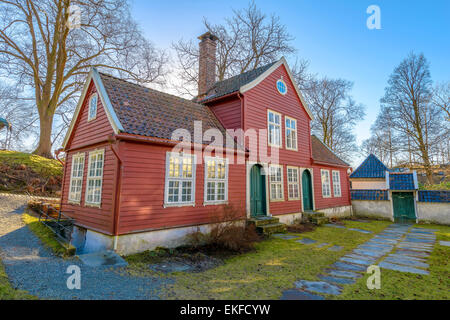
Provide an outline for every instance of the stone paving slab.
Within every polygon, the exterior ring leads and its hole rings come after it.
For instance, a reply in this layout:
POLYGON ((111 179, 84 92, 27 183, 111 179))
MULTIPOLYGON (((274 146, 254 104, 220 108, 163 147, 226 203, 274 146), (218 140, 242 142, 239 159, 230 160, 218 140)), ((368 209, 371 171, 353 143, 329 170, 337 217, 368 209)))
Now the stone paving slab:
POLYGON ((425 263, 417 261, 412 259, 395 257, 387 257, 387 258, 383 260, 386 262, 391 263, 408 266, 411 267, 423 268, 428 269, 429 267, 429 265, 425 263))
POLYGON ((419 245, 415 243, 408 243, 404 242, 396 246, 399 248, 403 248, 420 251, 431 252, 433 249, 433 247, 427 246, 419 245))
POLYGON ((326 250, 337 252, 342 250, 343 248, 344 247, 340 246, 335 245, 331 247, 326 250))
POLYGON ((388 252, 392 250, 393 250, 394 247, 392 246, 383 246, 372 244, 365 244, 357 247, 357 249, 361 249, 372 250, 384 251, 388 252))
POLYGON ((391 239, 382 238, 377 236, 371 239, 372 242, 376 242, 386 244, 397 244, 398 241, 394 240, 389 240, 391 239))
POLYGON ((326 224, 323 226, 336 228, 343 229, 347 229, 343 226, 334 224, 326 224))
POLYGON ((321 275, 318 277, 322 280, 330 283, 339 285, 352 284, 356 282, 356 280, 349 278, 343 278, 331 276, 321 275))
POLYGON ((403 272, 410 273, 426 275, 430 275, 428 271, 416 268, 398 265, 386 262, 381 262, 379 265, 379 267, 386 269, 403 272))
POLYGON ((308 238, 303 238, 300 240, 295 241, 295 242, 303 244, 313 244, 317 242, 318 241, 308 238))
POLYGON ((432 250, 430 249, 424 248, 412 247, 414 246, 399 245, 398 247, 399 249, 403 249, 411 251, 422 252, 430 254, 432 250))
POLYGON ((360 259, 356 259, 348 257, 343 257, 339 260, 341 261, 350 263, 359 265, 368 266, 373 264, 375 262, 372 260, 360 259))
POLYGON ((344 256, 345 257, 355 259, 367 260, 372 262, 376 262, 376 258, 372 258, 367 256, 358 255, 358 254, 351 253, 344 256))
POLYGON ((425 239, 423 238, 409 237, 407 235, 405 240, 406 242, 410 242, 425 243, 423 244, 429 243, 431 244, 435 242, 434 239, 425 239))
POLYGON ((395 253, 396 254, 389 254, 388 257, 399 258, 405 259, 409 259, 420 262, 426 263, 426 258, 420 257, 409 256, 395 253))
POLYGON ((358 254, 362 255, 376 258, 380 258, 386 254, 386 251, 379 251, 367 250, 355 249, 353 252, 357 254, 358 254))
POLYGON ((349 271, 364 272, 368 269, 367 268, 359 265, 356 265, 348 263, 338 261, 331 265, 332 268, 342 269, 340 270, 349 271))
POLYGON ((299 280, 301 281, 296 281, 295 284, 296 288, 299 289, 315 293, 320 293, 334 295, 339 295, 341 292, 341 287, 322 281, 313 281, 299 280))
POLYGON ((296 239, 300 237, 299 236, 283 234, 273 234, 273 237, 281 239, 286 240, 296 239))
POLYGON ((288 290, 284 291, 281 300, 324 300, 324 297, 303 291, 295 289, 291 289, 293 290, 288 290))
POLYGON ((354 231, 366 234, 370 234, 373 232, 365 230, 356 228, 349 228, 348 230, 354 231))
POLYGON ((355 273, 355 272, 339 270, 331 269, 326 269, 325 272, 335 277, 342 277, 354 279, 360 278, 363 276, 359 273, 355 273))
POLYGON ((322 243, 316 246, 318 247, 315 248, 321 248, 325 247, 329 245, 329 243, 322 243))
POLYGON ((401 248, 396 250, 396 254, 400 255, 411 256, 415 257, 428 258, 430 254, 426 252, 415 251, 413 250, 401 249, 401 248))
POLYGON ((88 254, 84 254, 77 256, 83 263, 85 265, 92 267, 104 266, 117 267, 121 267, 129 265, 123 258, 113 251, 104 251, 98 252, 88 254))
POLYGON ((377 238, 382 238, 390 240, 399 240, 403 238, 403 235, 399 235, 383 234, 379 234, 378 233, 377 238))
POLYGON ((450 241, 441 241, 438 243, 442 246, 450 246, 450 241))

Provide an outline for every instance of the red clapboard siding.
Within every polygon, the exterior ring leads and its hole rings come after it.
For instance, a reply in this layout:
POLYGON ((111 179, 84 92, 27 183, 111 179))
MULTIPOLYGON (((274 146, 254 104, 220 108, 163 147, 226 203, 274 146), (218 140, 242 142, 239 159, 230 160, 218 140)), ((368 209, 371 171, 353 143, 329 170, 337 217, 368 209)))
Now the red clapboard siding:
POLYGON ((234 96, 218 103, 213 103, 210 107, 214 114, 226 129, 237 129, 242 128, 241 105, 241 101, 238 97, 234 96))
MULTIPOLYGON (((200 164, 196 167, 195 200, 195 206, 175 207, 164 208, 164 198, 166 153, 171 151, 170 147, 125 142, 121 144, 120 151, 123 159, 123 168, 120 204, 120 214, 119 233, 124 234, 135 231, 201 224, 211 222, 216 210, 220 210, 223 206, 212 205, 204 206, 204 165, 200 164)), ((245 208, 245 165, 232 164, 230 160, 229 170, 228 203, 238 208, 245 208)))
POLYGON ((346 168, 341 168, 329 166, 313 166, 314 174, 314 187, 315 205, 315 209, 317 210, 342 206, 348 206, 351 204, 350 199, 350 188, 349 179, 346 168), (331 198, 324 198, 322 194, 321 169, 328 170, 330 171, 330 176, 331 198), (342 197, 334 197, 333 183, 332 172, 334 170, 340 172, 341 188, 342 197))
POLYGON ((66 147, 67 152, 65 166, 65 173, 62 188, 63 195, 62 200, 62 211, 71 217, 75 219, 78 224, 106 233, 113 233, 113 200, 116 183, 116 174, 117 160, 109 145, 105 144, 91 148, 87 148, 70 151, 70 150, 87 144, 98 139, 104 138, 113 133, 113 129, 108 119, 100 99, 98 99, 97 114, 96 119, 92 120, 88 122, 88 109, 89 99, 91 95, 97 92, 95 85, 91 82, 80 111, 70 138, 66 147), (87 176, 89 151, 97 150, 98 149, 105 149, 105 154, 102 190, 102 202, 100 208, 91 207, 85 206, 86 180, 87 176), (73 155, 78 153, 85 153, 85 161, 81 201, 80 205, 69 204, 68 202, 73 155))

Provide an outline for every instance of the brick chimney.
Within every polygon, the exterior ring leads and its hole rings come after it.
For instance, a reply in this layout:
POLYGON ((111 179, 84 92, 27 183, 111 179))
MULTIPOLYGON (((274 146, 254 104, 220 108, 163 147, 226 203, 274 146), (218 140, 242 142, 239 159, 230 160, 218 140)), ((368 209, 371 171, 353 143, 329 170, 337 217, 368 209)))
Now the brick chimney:
POLYGON ((200 40, 199 47, 199 69, 198 92, 198 98, 200 99, 204 98, 208 90, 215 84, 216 80, 216 59, 217 37, 209 32, 207 32, 197 38, 200 40))

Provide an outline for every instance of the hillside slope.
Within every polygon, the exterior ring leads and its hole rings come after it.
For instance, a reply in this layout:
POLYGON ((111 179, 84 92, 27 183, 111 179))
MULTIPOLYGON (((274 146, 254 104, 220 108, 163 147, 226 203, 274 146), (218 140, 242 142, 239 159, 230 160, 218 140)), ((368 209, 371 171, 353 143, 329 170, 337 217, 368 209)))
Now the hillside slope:
POLYGON ((62 165, 56 160, 46 158, 31 154, 12 151, 0 151, 0 191, 6 192, 23 193, 27 193, 32 195, 45 196, 57 196, 61 187, 62 175, 62 165))

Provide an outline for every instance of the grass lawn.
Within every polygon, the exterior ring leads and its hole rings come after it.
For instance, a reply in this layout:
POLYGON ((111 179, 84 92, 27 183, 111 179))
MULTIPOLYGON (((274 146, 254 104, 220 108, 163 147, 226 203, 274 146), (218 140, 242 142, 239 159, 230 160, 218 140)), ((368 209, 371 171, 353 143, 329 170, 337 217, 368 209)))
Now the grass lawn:
POLYGON ((366 284, 367 276, 363 277, 353 285, 344 287, 343 293, 336 299, 357 299, 372 300, 387 299, 391 300, 400 299, 404 300, 408 299, 435 300, 450 300, 450 247, 438 245, 440 240, 450 241, 450 227, 446 226, 430 225, 419 225, 419 227, 437 229, 437 243, 427 262, 430 266, 430 275, 427 276, 408 273, 404 273, 382 269, 381 272, 381 290, 368 290, 366 284))
MULTIPOLYGON (((284 290, 293 288, 295 280, 317 280, 322 270, 359 245, 374 236, 370 234, 364 234, 349 230, 326 227, 320 227, 313 231, 301 234, 302 236, 317 240, 322 243, 329 243, 330 245, 320 249, 310 245, 302 245, 292 240, 271 239, 257 244, 256 251, 228 258, 224 265, 199 273, 174 273, 167 275, 160 275, 172 278, 176 281, 167 288, 164 298, 169 299, 279 299, 284 290), (332 245, 339 245, 345 248, 339 252, 328 251, 327 248, 332 245)), ((156 275, 145 265, 145 256, 151 254, 147 253, 127 257, 129 271, 136 275, 156 275)), ((347 221, 347 226, 379 232, 388 226, 391 222, 381 221, 366 223, 347 221)))
POLYGON ((54 233, 40 222, 38 218, 27 213, 24 213, 22 216, 23 221, 36 236, 43 242, 45 246, 51 249, 56 255, 66 257, 64 256, 71 255, 69 251, 75 248, 70 248, 69 250, 63 246, 57 241, 54 233))
POLYGON ((27 153, 18 152, 12 151, 6 151, 2 150, 0 153, 0 164, 10 165, 23 164, 25 165, 37 173, 45 177, 56 176, 62 176, 62 166, 57 160, 49 159, 40 156, 27 153))

